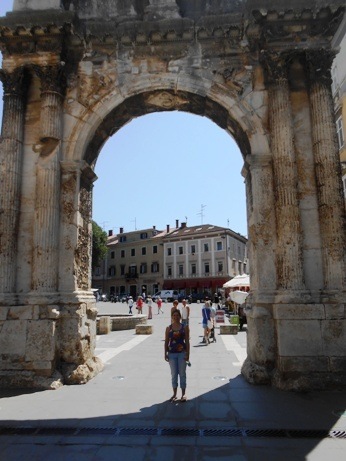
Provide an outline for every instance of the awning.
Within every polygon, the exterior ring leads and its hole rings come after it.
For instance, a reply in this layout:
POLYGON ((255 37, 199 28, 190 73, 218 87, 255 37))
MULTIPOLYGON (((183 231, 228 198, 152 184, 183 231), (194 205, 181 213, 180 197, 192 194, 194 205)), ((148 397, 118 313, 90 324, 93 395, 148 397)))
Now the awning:
POLYGON ((168 281, 163 283, 163 288, 161 289, 165 290, 169 290, 173 289, 173 283, 172 281, 168 281))
POLYGON ((246 287, 250 287, 250 280, 249 275, 245 274, 241 274, 243 275, 239 275, 233 278, 227 282, 223 284, 223 288, 227 288, 246 287))

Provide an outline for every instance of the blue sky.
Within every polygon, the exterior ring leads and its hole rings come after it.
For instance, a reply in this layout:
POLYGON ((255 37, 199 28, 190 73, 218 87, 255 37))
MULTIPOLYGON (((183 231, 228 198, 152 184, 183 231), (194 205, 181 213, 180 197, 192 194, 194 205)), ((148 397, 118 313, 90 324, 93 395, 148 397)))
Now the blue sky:
MULTIPOLYGON (((99 179, 94 183, 93 219, 106 230, 112 229, 116 234, 122 226, 126 232, 138 229, 151 228, 154 224, 157 229, 165 229, 167 224, 174 226, 177 219, 191 226, 203 223, 227 227, 246 236, 247 229, 244 180, 240 173, 243 163, 241 154, 233 138, 207 118, 175 111, 146 115, 133 120, 121 129, 104 145, 97 162, 95 171, 99 179)), ((12 9, 13 0, 0 0, 0 17, 12 9)), ((2 118, 2 85, 1 86, 0 114, 2 118)))

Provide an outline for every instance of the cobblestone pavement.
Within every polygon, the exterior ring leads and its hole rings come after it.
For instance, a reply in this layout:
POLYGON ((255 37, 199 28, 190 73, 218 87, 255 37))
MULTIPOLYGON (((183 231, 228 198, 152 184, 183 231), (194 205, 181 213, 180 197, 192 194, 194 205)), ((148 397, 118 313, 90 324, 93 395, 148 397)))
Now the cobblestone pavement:
MULTIPOLYGON (((106 363, 103 372, 85 385, 64 387, 55 391, 32 392, 16 390, 0 390, 0 461, 28 460, 41 461, 108 460, 174 461, 179 460, 197 461, 222 460, 286 461, 299 460, 320 461, 328 459, 335 461, 345 460, 346 436, 346 394, 335 392, 287 393, 265 386, 254 386, 247 383, 240 374, 241 365, 246 356, 246 329, 235 335, 220 335, 216 328, 216 342, 206 346, 202 343, 201 306, 195 303, 191 307, 191 365, 188 369, 187 403, 168 403, 171 392, 169 365, 164 361, 164 331, 169 322, 170 303, 163 306, 164 314, 158 315, 154 304, 153 319, 149 321, 153 326, 153 335, 136 335, 134 330, 113 332, 108 335, 98 336, 96 354, 106 363)), ((127 313, 126 303, 97 303, 101 314, 127 313)))

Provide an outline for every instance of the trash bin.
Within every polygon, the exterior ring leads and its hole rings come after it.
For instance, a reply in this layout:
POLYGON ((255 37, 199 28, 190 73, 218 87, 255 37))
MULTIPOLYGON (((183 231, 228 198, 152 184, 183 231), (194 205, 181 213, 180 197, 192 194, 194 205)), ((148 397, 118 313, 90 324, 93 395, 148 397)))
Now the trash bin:
POLYGON ((239 315, 230 315, 230 324, 235 325, 237 325, 239 327, 240 322, 239 321, 239 315))

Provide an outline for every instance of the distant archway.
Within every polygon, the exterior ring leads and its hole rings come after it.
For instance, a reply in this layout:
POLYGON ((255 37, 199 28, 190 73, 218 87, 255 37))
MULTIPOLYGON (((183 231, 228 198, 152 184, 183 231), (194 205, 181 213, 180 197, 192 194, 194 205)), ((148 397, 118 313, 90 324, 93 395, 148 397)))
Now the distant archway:
POLYGON ((102 2, 102 7, 86 2, 41 2, 38 16, 36 0, 15 3, 15 13, 0 20, 0 38, 4 51, 3 69, 0 74, 4 87, 4 112, 1 145, 1 167, 6 173, 1 184, 1 261, 0 294, 2 326, 0 334, 1 364, 1 382, 8 385, 48 387, 60 380, 69 383, 85 382, 97 373, 102 365, 94 358, 96 311, 90 285, 91 196, 95 161, 105 141, 132 118, 156 111, 180 110, 208 117, 233 136, 242 152, 246 184, 252 283, 250 298, 248 357, 242 369, 244 376, 252 383, 270 383, 282 389, 322 388, 346 384, 344 343, 346 338, 345 301, 345 217, 330 85, 330 70, 333 53, 329 43, 344 13, 344 5, 320 9, 314 0, 294 11, 267 11, 265 1, 260 10, 254 10, 249 1, 236 4, 194 2, 194 9, 186 1, 144 2, 102 2))

